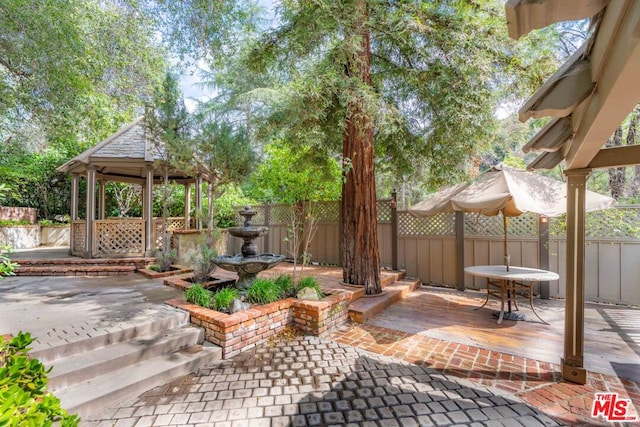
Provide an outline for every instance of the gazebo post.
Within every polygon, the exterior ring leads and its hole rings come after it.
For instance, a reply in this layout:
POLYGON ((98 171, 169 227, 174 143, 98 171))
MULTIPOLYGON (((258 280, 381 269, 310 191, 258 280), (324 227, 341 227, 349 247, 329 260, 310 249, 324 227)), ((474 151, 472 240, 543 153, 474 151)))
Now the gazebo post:
POLYGON ((202 209, 202 176, 198 175, 195 182, 196 187, 195 202, 196 217, 195 220, 195 227, 198 231, 202 229, 202 221, 201 217, 202 209))
POLYGON ((145 181, 143 191, 143 215, 145 222, 145 256, 152 256, 153 250, 153 236, 154 232, 153 221, 153 185, 154 181, 153 170, 153 165, 147 165, 145 172, 145 181))
POLYGON ((101 221, 105 219, 105 180, 102 179, 98 181, 99 189, 98 215, 98 217, 101 221))
POLYGON ((95 218, 95 213, 96 209, 95 202, 96 196, 95 192, 96 188, 96 167, 88 164, 86 172, 86 205, 85 228, 85 239, 84 258, 93 258, 93 243, 94 239, 93 232, 93 225, 95 218))
POLYGON ((74 242, 75 228, 79 225, 74 223, 78 218, 78 208, 79 202, 78 198, 79 196, 78 192, 79 184, 79 173, 71 173, 71 196, 70 219, 70 229, 71 233, 69 254, 72 255, 78 249, 74 247, 74 242))
POLYGON ((584 367, 584 313, 585 267, 584 263, 585 249, 585 202, 586 180, 591 170, 587 169, 565 170, 567 178, 567 191, 566 272, 565 326, 564 343, 564 356, 562 360, 562 374, 564 379, 575 383, 586 384, 586 371, 584 367))
POLYGON ((191 201, 191 184, 187 182, 187 183, 184 184, 185 197, 184 206, 185 204, 184 219, 184 229, 186 230, 190 229, 190 223, 191 217, 190 219, 191 201))

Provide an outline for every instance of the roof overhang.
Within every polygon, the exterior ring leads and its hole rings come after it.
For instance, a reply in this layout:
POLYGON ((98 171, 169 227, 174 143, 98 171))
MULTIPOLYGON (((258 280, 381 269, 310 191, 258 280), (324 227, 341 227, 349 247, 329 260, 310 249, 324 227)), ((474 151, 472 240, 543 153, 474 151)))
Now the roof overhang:
POLYGON ((589 18, 600 12, 607 4, 609 0, 584 0, 580 1, 564 0, 509 0, 505 7, 507 19, 509 36, 514 39, 518 39, 532 30, 542 28, 560 21, 577 20, 589 18))
MULTIPOLYGON (((559 119, 566 117, 570 124, 570 130, 557 120, 553 121, 537 134, 526 146, 528 151, 546 151, 529 165, 530 169, 547 169, 565 160, 567 170, 597 167, 606 162, 602 159, 592 163, 610 136, 640 101, 640 86, 637 81, 640 74, 640 0, 612 0, 599 16, 597 28, 581 53, 572 57, 527 103, 520 113, 525 119, 530 117, 549 116, 559 119), (564 93, 569 97, 563 101, 564 93), (587 71, 589 78, 586 82, 587 71)), ((609 153, 601 155, 600 159, 607 158, 606 165, 615 160, 627 163, 631 159, 609 153)), ((590 0, 576 0, 567 3, 579 9, 584 4, 591 4, 590 0)))

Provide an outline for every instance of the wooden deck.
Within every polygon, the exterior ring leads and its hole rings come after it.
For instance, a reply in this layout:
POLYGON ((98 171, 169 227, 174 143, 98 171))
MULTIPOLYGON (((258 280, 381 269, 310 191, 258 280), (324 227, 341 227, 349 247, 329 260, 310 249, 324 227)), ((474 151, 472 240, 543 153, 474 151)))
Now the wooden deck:
MULTIPOLYGON (((527 316, 525 321, 504 320, 501 325, 497 325, 493 313, 499 310, 499 301, 493 299, 482 309, 476 310, 485 299, 485 293, 476 291, 462 292, 433 287, 422 287, 366 323, 373 325, 483 348, 553 363, 559 363, 563 353, 564 319, 564 300, 535 300, 536 311, 551 325, 546 325, 538 321, 524 300, 519 310, 527 316)), ((615 375, 640 382, 640 307, 587 303, 585 310, 585 368, 591 371, 615 375)))

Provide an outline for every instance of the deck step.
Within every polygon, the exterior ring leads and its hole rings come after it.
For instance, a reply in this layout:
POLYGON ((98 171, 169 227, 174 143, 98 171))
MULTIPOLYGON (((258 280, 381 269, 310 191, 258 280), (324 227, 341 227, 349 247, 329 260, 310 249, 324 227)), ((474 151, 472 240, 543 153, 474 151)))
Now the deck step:
POLYGON ((198 369, 222 358, 222 352, 221 348, 206 343, 194 345, 178 351, 163 354, 128 365, 78 384, 58 391, 55 395, 61 400, 61 405, 71 413, 77 413, 82 417, 100 413, 108 407, 135 397, 153 388, 170 382, 175 379, 193 372, 198 369))
POLYGON ((364 323, 396 302, 406 297, 406 295, 419 287, 421 283, 419 279, 407 278, 403 278, 394 283, 384 287, 382 294, 374 296, 363 296, 350 303, 349 308, 349 316, 351 320, 357 323, 364 323))

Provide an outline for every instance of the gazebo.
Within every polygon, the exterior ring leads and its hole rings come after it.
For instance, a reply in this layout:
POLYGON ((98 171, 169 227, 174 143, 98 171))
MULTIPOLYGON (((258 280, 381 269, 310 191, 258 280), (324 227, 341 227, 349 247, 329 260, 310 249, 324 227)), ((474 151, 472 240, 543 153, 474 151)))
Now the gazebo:
POLYGON ((509 0, 506 5, 509 35, 516 39, 532 30, 565 20, 590 19, 593 30, 591 37, 530 99, 519 111, 520 120, 525 121, 530 118, 547 117, 554 118, 524 147, 525 151, 538 151, 542 153, 529 165, 529 169, 550 169, 564 161, 568 187, 567 208, 566 299, 564 354, 562 361, 562 374, 566 380, 584 384, 587 380, 584 364, 585 217, 585 198, 586 180, 592 169, 636 165, 640 164, 640 145, 603 148, 606 141, 640 101, 640 86, 637 81, 640 74, 640 0, 509 0))
MULTIPOLYGON (((160 149, 154 144, 143 118, 139 117, 103 141, 68 161, 56 170, 71 174, 72 180, 70 254, 87 258, 105 258, 139 256, 150 256, 154 248, 162 244, 160 233, 162 219, 153 218, 153 185, 163 182, 164 174, 161 164, 164 158, 160 149), (142 218, 105 218, 105 186, 107 182, 120 182, 142 185, 142 218), (83 176, 86 181, 86 211, 84 220, 79 218, 79 181, 83 176)), ((183 171, 172 169, 169 173, 169 181, 185 185, 185 212, 183 218, 168 218, 168 229, 188 229, 190 225, 191 193, 190 186, 195 183, 195 204, 196 212, 200 212, 202 204, 201 178, 191 176, 183 171)), ((200 221, 196 218, 195 225, 197 229, 201 228, 200 221)))

